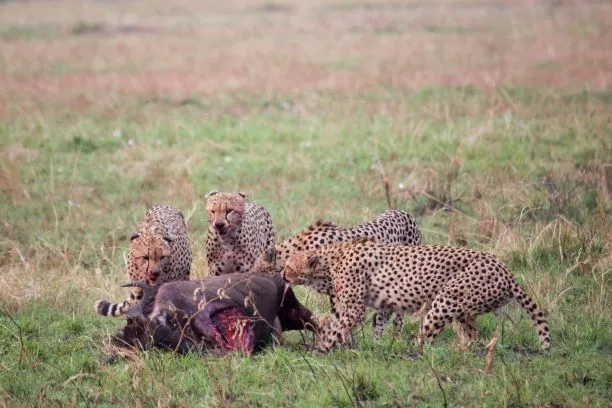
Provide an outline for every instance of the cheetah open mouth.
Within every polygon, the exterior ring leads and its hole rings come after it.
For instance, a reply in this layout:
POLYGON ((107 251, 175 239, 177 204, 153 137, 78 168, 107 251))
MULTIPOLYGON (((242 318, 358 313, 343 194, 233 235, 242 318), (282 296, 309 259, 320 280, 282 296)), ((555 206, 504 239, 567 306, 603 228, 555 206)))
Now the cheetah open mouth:
POLYGON ((150 286, 154 286, 160 276, 160 272, 152 272, 147 275, 147 282, 150 286))

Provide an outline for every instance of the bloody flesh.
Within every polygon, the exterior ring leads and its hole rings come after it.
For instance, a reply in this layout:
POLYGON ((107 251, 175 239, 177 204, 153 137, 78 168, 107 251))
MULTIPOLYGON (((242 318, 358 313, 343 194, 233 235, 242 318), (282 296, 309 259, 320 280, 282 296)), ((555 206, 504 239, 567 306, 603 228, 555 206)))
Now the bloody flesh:
POLYGON ((241 350, 246 353, 251 353, 253 348, 252 335, 252 328, 246 315, 236 308, 227 308, 215 314, 212 318, 213 323, 220 335, 217 338, 217 344, 221 347, 227 350, 241 350))

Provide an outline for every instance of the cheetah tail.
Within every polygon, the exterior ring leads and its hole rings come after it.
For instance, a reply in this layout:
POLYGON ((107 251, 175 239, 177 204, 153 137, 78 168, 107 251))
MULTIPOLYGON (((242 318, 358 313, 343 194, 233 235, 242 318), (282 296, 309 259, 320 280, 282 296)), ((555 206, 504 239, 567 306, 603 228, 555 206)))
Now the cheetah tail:
POLYGON ((529 315, 529 316, 537 330, 539 339, 543 350, 549 350, 551 346, 551 340, 547 321, 542 311, 537 305, 518 283, 515 282, 515 286, 512 290, 514 297, 521 306, 529 315))
POLYGON ((116 317, 125 314, 127 310, 132 303, 130 298, 128 298, 119 303, 111 303, 105 300, 100 300, 96 302, 94 308, 96 312, 100 315, 108 317, 116 317))

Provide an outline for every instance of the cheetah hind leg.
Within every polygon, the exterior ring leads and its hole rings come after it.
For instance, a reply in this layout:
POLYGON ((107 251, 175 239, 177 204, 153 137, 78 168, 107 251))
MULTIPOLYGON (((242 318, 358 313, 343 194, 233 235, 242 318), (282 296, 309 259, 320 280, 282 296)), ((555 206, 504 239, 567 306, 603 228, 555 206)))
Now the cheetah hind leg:
POLYGON ((419 324, 426 315, 430 307, 430 303, 426 302, 424 302, 418 311, 411 314, 409 319, 413 322, 419 322, 419 324))
POLYGON ((468 351, 473 343, 477 340, 478 336, 476 325, 476 316, 468 316, 453 320, 453 325, 459 339, 461 351, 464 352, 468 351))

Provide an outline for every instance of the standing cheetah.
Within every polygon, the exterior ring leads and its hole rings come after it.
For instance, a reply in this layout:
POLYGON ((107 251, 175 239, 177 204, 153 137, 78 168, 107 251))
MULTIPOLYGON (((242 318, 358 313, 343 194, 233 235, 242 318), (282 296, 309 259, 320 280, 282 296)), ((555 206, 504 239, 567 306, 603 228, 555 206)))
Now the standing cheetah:
MULTIPOLYGON (((136 232, 132 234, 127 259, 128 276, 132 282, 145 281, 151 286, 157 285, 172 281, 189 279, 192 259, 192 253, 183 215, 178 209, 168 206, 155 206, 147 211, 136 232)), ((96 301, 95 310, 102 316, 118 316, 125 313, 136 301, 142 297, 142 289, 134 288, 129 298, 119 303, 110 303, 104 300, 96 301)))
POLYGON ((396 246, 377 243, 364 238, 325 247, 319 250, 298 253, 289 259, 282 273, 285 280, 293 285, 310 284, 314 280, 331 277, 337 298, 335 316, 326 321, 317 339, 317 348, 326 352, 337 342, 344 343, 353 328, 364 320, 366 305, 378 310, 385 309, 402 312, 414 312, 424 304, 432 304, 421 324, 417 342, 421 353, 423 341, 430 341, 450 322, 457 322, 463 349, 467 348, 476 338, 476 316, 501 308, 514 298, 529 315, 537 329, 542 348, 549 349, 551 344, 548 325, 543 313, 516 281, 509 270, 495 255, 465 248, 445 246, 396 246))
POLYGON ((206 241, 206 254, 210 276, 238 272, 249 272, 257 257, 270 247, 275 245, 275 234, 271 217, 268 211, 258 203, 247 202, 245 194, 212 191, 207 196, 206 210, 209 226, 206 241))
MULTIPOLYGON (((327 221, 318 220, 306 229, 293 237, 277 244, 259 257, 253 268, 253 272, 280 273, 283 269, 287 260, 293 255, 301 251, 312 250, 317 250, 327 245, 347 241, 360 237, 370 237, 381 243, 400 245, 421 245, 421 234, 416 221, 410 214, 399 210, 389 210, 380 214, 370 221, 356 226, 339 226, 327 221)), ((330 278, 325 277, 312 282, 311 285, 317 292, 329 295, 333 312, 335 301, 330 278)), ((388 320, 392 312, 388 310, 381 310, 373 316, 376 336, 378 339, 383 333, 385 324, 388 320)), ((400 332, 403 321, 403 315, 401 312, 396 314, 393 324, 395 332, 400 332)))

